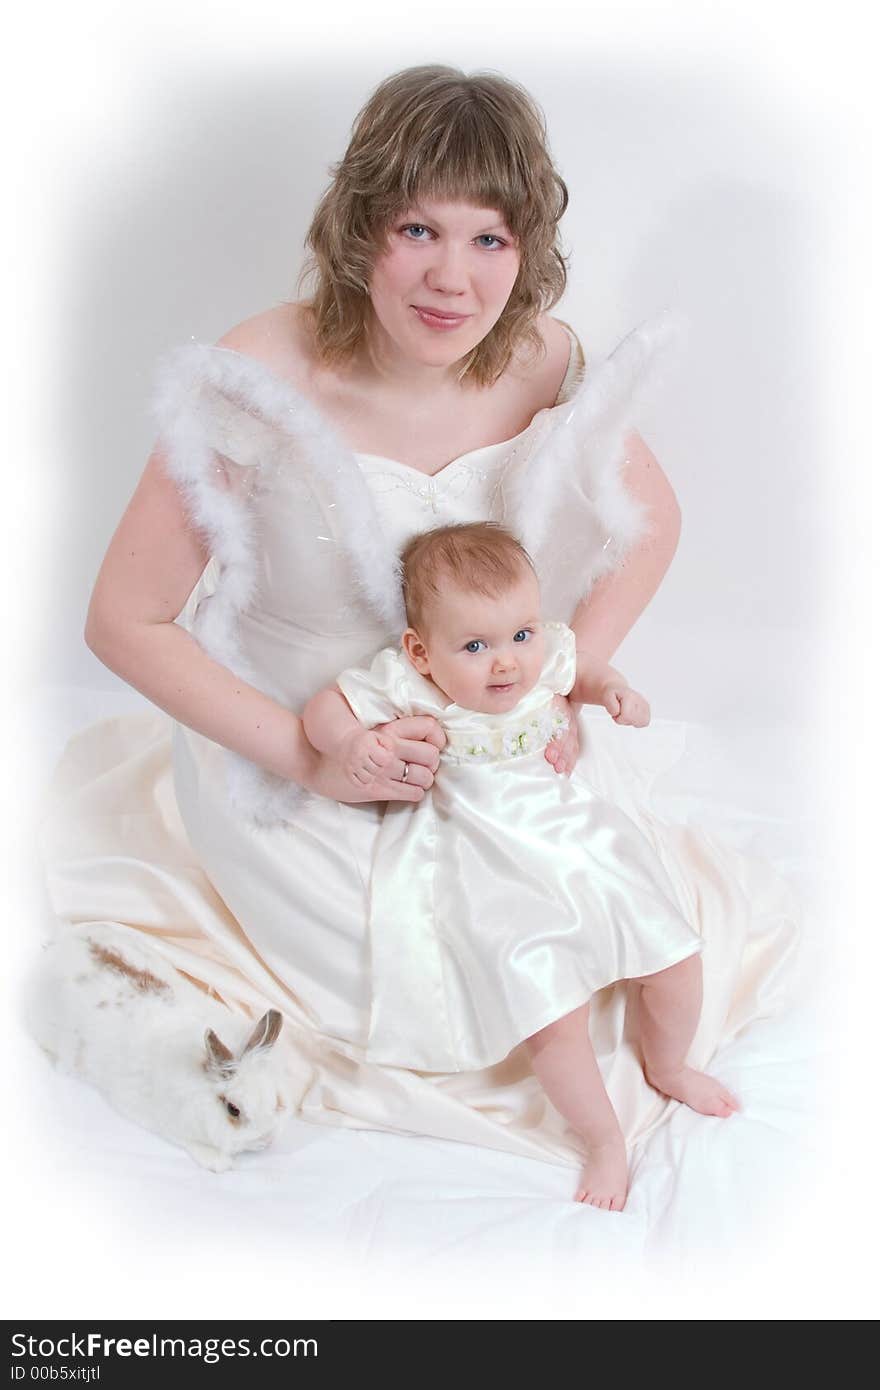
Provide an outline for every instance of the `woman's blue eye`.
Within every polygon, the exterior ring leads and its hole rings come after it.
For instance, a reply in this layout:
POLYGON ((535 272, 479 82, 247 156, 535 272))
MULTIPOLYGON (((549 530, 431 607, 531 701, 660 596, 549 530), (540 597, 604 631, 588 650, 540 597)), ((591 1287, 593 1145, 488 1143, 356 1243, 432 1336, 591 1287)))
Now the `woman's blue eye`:
POLYGON ((523 642, 528 641, 529 637, 532 635, 530 630, 524 629, 520 629, 514 636, 514 642, 523 642))
MULTIPOLYGON (((430 230, 422 224, 408 224, 401 229, 407 235, 407 239, 416 240, 423 240, 427 239, 426 237, 409 235, 411 233, 423 232, 427 233, 430 230)), ((475 239, 479 242, 491 242, 496 243, 499 248, 505 245, 502 239, 492 234, 483 234, 475 239)), ((486 249, 496 249, 494 247, 486 249)))
POLYGON ((474 639, 466 643, 465 650, 473 654, 477 653, 480 649, 485 648, 485 643, 479 639, 474 639))

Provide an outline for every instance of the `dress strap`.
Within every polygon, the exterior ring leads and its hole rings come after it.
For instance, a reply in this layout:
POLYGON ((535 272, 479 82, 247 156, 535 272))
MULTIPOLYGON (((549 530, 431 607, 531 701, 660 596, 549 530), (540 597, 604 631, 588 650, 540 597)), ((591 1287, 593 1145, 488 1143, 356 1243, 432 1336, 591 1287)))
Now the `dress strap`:
POLYGON ((575 389, 583 379, 586 368, 585 358, 582 346, 578 337, 570 325, 561 320, 556 319, 567 331, 570 342, 570 349, 568 366, 554 405, 558 405, 568 400, 575 389))

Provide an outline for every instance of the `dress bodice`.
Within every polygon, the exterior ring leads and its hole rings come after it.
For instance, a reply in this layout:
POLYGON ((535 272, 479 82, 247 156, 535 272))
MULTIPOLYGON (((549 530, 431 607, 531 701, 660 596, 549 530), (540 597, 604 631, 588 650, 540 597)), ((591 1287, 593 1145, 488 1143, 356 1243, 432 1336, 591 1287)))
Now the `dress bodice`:
POLYGON ((439 526, 490 519, 499 519, 504 512, 502 491, 505 475, 517 465, 531 447, 548 414, 567 402, 585 372, 585 360, 578 338, 568 325, 564 325, 569 336, 570 348, 567 369, 553 406, 539 410, 525 428, 512 438, 465 452, 430 476, 399 460, 361 452, 354 455, 369 487, 386 536, 396 553, 416 533, 439 526))
POLYGON ((448 464, 432 477, 395 460, 367 454, 355 456, 370 489, 375 507, 389 542, 397 553, 415 533, 444 525, 498 518, 504 475, 527 447, 539 423, 540 412, 517 438, 466 453, 448 464))

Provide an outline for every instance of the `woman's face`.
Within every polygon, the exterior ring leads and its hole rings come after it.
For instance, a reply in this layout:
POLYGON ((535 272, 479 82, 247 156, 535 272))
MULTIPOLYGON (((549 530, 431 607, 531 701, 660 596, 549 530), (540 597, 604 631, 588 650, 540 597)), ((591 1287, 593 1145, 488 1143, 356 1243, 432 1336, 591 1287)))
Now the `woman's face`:
POLYGON ((499 210, 460 202, 426 201, 406 209, 390 226, 386 250, 376 260, 370 284, 370 297, 381 348, 404 354, 408 360, 436 366, 450 365, 462 358, 486 336, 501 315, 516 280, 520 262, 518 247, 499 210))

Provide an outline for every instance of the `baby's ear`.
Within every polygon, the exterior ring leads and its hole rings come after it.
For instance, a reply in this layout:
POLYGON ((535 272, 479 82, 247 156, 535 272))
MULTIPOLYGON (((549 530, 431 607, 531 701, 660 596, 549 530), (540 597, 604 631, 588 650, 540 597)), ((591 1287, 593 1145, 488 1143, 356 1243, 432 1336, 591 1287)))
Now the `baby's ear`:
POLYGON ((423 641, 416 630, 409 626, 405 631, 401 641, 402 649, 411 663, 419 673, 425 676, 430 676, 430 665, 427 650, 423 641))

